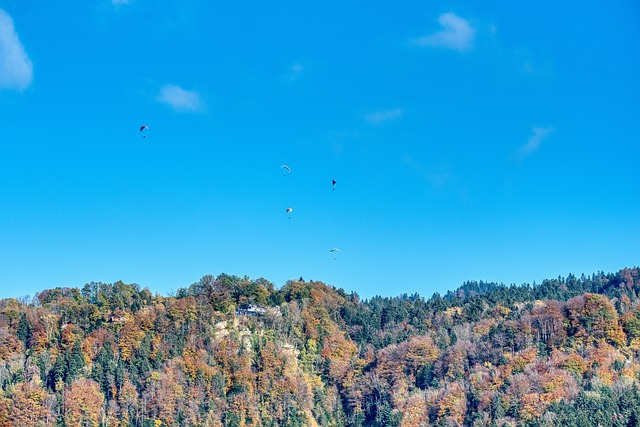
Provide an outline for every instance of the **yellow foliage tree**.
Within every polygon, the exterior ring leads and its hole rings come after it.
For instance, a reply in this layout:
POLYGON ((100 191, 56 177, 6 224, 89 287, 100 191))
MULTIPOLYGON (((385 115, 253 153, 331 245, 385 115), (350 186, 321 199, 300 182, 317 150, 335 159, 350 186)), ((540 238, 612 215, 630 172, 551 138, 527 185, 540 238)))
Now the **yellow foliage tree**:
POLYGON ((16 387, 15 391, 12 397, 12 404, 10 420, 14 423, 8 425, 18 427, 36 427, 53 424, 53 414, 50 396, 47 392, 33 383, 23 383, 16 387))
POLYGON ((64 405, 65 411, 64 415, 65 425, 68 427, 98 427, 101 423, 101 416, 104 400, 104 396, 100 389, 99 385, 93 380, 83 378, 75 380, 64 396, 64 405))

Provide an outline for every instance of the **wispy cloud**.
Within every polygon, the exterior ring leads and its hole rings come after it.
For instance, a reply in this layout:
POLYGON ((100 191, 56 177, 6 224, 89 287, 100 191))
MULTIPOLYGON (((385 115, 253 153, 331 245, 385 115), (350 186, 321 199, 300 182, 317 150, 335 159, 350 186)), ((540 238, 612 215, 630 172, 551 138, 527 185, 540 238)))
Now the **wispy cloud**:
POLYGON ((515 48, 514 54, 515 58, 514 60, 517 68, 526 75, 535 76, 549 76, 553 74, 553 69, 551 61, 533 54, 534 53, 527 48, 523 47, 515 48))
POLYGON ((372 124, 379 125, 390 120, 400 118, 403 114, 403 110, 397 107, 396 109, 381 111, 370 113, 365 116, 366 120, 372 124))
POLYGON ((411 156, 406 154, 401 158, 402 162, 415 172, 421 176, 435 189, 441 189, 450 184, 452 180, 452 176, 450 171, 450 167, 446 164, 434 165, 431 169, 426 169, 411 156))
POLYGON ((168 84, 161 88, 160 92, 156 98, 157 101, 168 105, 178 112, 203 112, 205 107, 203 102, 199 93, 195 91, 188 91, 176 85, 168 84))
POLYGON ((520 47, 515 50, 515 55, 518 63, 522 71, 527 74, 534 74, 533 58, 531 53, 528 49, 520 47))
POLYGON ((289 68, 286 74, 286 78, 291 81, 296 80, 303 72, 305 68, 304 67, 301 63, 296 62, 292 65, 289 68))
POLYGON ((475 34, 476 30, 472 27, 468 21, 451 12, 442 14, 438 20, 439 24, 443 27, 441 31, 412 40, 412 43, 421 46, 449 48, 460 51, 464 51, 473 47, 475 34))
POLYGON ((33 67, 14 27, 13 20, 4 10, 0 9, 0 88, 7 88, 20 90, 24 90, 31 84, 33 76, 33 67))
POLYGON ((357 131, 351 130, 339 130, 337 131, 329 131, 328 138, 329 145, 335 156, 341 156, 350 149, 354 149, 354 147, 359 147, 362 151, 367 149, 358 143, 361 141, 361 135, 357 131))
POLYGON ((538 150, 542 143, 554 130, 553 128, 549 128, 533 127, 533 134, 529 137, 528 142, 519 148, 518 153, 518 158, 521 159, 538 150))

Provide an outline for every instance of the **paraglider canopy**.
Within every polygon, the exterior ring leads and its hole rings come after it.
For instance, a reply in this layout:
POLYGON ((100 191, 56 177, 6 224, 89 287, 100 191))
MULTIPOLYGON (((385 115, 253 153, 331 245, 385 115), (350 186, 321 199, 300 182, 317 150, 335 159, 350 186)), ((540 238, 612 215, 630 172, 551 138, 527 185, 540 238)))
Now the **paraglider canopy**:
MULTIPOLYGON (((149 129, 147 125, 142 125, 140 128, 140 132, 144 132, 142 131, 147 130, 149 129)), ((143 135, 143 138, 146 138, 146 135, 143 135)))
POLYGON ((337 182, 334 178, 332 181, 333 190, 335 190, 335 187, 337 182))
POLYGON ((281 168, 282 169, 284 170, 283 175, 283 176, 291 172, 291 171, 290 167, 286 165, 282 165, 281 168))
POLYGON ((329 253, 333 253, 334 255, 334 259, 333 257, 334 261, 336 259, 335 255, 340 252, 341 252, 341 250, 337 248, 333 248, 329 250, 329 253))
POLYGON ((286 209, 286 213, 289 214, 289 219, 291 219, 291 215, 290 215, 292 212, 292 207, 291 209, 290 207, 286 209))

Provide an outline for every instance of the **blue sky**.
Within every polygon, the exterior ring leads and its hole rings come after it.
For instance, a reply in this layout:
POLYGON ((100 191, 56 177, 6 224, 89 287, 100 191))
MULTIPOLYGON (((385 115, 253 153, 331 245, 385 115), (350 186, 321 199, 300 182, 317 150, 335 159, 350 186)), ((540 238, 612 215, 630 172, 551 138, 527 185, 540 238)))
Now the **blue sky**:
POLYGON ((468 279, 519 284, 570 274, 609 272, 638 265, 640 245, 640 135, 640 6, 634 1, 563 3, 543 1, 533 3, 433 1, 372 2, 221 2, 198 0, 79 0, 63 2, 0 1, 0 298, 24 295, 58 286, 81 286, 90 281, 137 283, 163 295, 197 281, 203 275, 224 273, 268 279, 278 286, 298 277, 322 281, 366 297, 416 292, 425 296, 455 288, 468 279), (291 173, 283 176, 282 164, 290 165, 291 173), (341 248, 335 260, 328 250, 341 248))

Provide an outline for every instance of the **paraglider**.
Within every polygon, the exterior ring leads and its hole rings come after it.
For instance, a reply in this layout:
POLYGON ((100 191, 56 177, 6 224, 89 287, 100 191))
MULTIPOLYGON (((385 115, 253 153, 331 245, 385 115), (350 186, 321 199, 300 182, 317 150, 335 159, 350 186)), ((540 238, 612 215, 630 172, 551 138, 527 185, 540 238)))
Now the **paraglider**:
MULTIPOLYGON (((150 128, 146 125, 142 125, 140 128, 140 132, 144 132, 142 131, 147 130, 150 128)), ((146 135, 143 135, 143 138, 146 138, 146 135)))
POLYGON ((289 172, 290 174, 291 170, 290 167, 286 165, 282 165, 281 168, 282 169, 284 170, 283 175, 284 176, 286 176, 289 172))
POLYGON ((333 253, 334 255, 334 260, 336 259, 335 255, 337 255, 335 254, 341 252, 340 249, 336 248, 333 248, 329 250, 329 253, 333 253))
POLYGON ((289 219, 291 219, 291 215, 290 215, 292 212, 292 207, 291 209, 290 207, 286 209, 286 213, 290 214, 289 215, 289 219))
POLYGON ((334 178, 332 181, 332 186, 333 188, 331 189, 335 190, 336 184, 337 182, 334 178))

